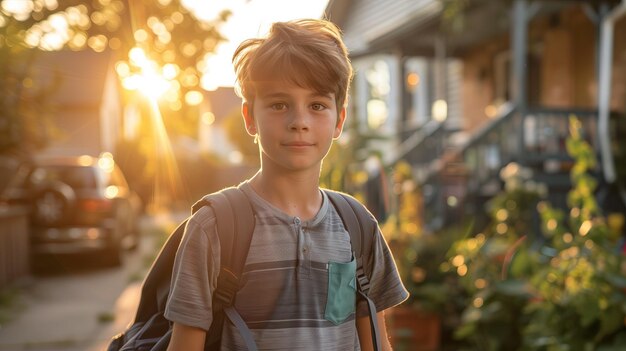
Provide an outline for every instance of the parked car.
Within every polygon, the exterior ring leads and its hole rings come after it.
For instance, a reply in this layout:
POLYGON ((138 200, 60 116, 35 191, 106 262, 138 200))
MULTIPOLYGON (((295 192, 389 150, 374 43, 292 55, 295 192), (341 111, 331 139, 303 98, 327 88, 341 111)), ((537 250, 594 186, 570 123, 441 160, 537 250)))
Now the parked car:
POLYGON ((33 254, 67 254, 92 252, 101 254, 101 260, 111 265, 120 265, 123 248, 135 249, 139 243, 139 227, 138 222, 141 209, 141 199, 129 188, 124 176, 109 153, 102 157, 96 158, 88 156, 66 157, 50 157, 39 159, 23 179, 6 190, 2 196, 7 203, 28 206, 31 210, 31 246, 33 254))

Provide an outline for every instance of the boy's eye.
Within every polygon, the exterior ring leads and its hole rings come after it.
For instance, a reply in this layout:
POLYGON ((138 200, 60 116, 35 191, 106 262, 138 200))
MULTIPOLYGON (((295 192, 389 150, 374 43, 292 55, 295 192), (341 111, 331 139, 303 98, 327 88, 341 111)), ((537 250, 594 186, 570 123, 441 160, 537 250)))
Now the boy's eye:
POLYGON ((282 110, 286 108, 286 104, 282 103, 274 103, 269 107, 274 110, 282 110))
POLYGON ((316 111, 321 111, 325 109, 327 107, 324 105, 319 103, 315 103, 313 104, 312 104, 311 108, 316 111))

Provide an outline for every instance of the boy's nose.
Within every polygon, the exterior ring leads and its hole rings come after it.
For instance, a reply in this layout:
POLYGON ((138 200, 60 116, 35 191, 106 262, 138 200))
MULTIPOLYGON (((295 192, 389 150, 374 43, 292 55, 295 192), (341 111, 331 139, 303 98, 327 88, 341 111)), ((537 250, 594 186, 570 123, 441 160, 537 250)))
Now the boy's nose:
POLYGON ((298 131, 301 130, 309 130, 309 118, 307 114, 306 110, 300 109, 294 109, 293 113, 290 120, 289 127, 290 130, 298 131))

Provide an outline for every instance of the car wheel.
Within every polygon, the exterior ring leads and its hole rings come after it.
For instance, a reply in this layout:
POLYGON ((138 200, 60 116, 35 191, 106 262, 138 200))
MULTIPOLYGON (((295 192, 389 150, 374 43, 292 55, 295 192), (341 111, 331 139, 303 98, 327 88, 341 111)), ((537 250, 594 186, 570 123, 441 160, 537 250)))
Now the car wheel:
POLYGON ((130 235, 131 243, 129 247, 128 248, 129 251, 135 251, 139 248, 140 244, 140 235, 138 231, 133 231, 130 235))
POLYGON ((34 202, 33 217, 34 222, 40 225, 47 226, 52 226, 62 224, 68 217, 71 211, 75 201, 75 194, 72 188, 66 184, 58 182, 47 185, 40 190, 34 202))
POLYGON ((131 251, 136 251, 139 247, 141 243, 141 231, 139 227, 138 219, 135 216, 132 220, 132 224, 130 226, 130 231, 128 235, 131 242, 131 243, 128 249, 131 251))
MULTIPOLYGON (((102 260, 105 265, 112 267, 116 267, 122 265, 123 247, 123 233, 124 229, 119 220, 117 219, 114 226, 111 230, 107 248, 103 251, 102 256, 102 260)), ((115 217, 119 219, 119 216, 115 217)))

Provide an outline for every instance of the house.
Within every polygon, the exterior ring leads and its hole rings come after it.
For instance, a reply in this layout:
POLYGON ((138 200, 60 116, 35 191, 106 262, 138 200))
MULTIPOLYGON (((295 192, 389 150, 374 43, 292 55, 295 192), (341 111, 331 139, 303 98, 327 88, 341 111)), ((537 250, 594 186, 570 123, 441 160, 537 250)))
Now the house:
POLYGON ((201 117, 199 122, 198 135, 198 142, 200 151, 206 153, 210 152, 232 163, 241 163, 241 156, 236 147, 229 138, 224 127, 225 121, 234 115, 238 115, 241 108, 241 98, 236 95, 234 88, 230 87, 220 87, 212 91, 208 91, 204 92, 205 98, 200 108, 201 117))
POLYGON ((114 68, 114 54, 109 51, 98 53, 88 50, 76 51, 64 50, 55 52, 41 52, 33 64, 33 76, 41 85, 56 84, 56 88, 50 97, 52 104, 51 123, 54 127, 54 136, 47 147, 40 152, 44 155, 78 155, 85 154, 96 156, 103 152, 112 152, 122 132, 123 110, 121 90, 114 68))
POLYGON ((626 1, 500 1, 478 0, 462 2, 429 0, 331 0, 326 11, 327 17, 341 27, 356 70, 352 94, 352 115, 362 121, 384 121, 381 125, 369 124, 370 128, 380 128, 386 136, 387 145, 371 145, 383 149, 387 166, 404 159, 412 165, 423 193, 425 206, 424 221, 429 229, 440 228, 464 215, 482 216, 485 202, 501 189, 500 170, 512 161, 530 168, 536 181, 548 185, 552 203, 563 207, 570 184, 568 170, 571 165, 564 142, 568 135, 568 117, 573 114, 581 118, 587 139, 596 150, 602 164, 596 177, 601 184, 597 200, 608 207, 623 208, 626 173, 623 166, 626 130, 626 1), (380 95, 387 106, 381 107, 380 95))

